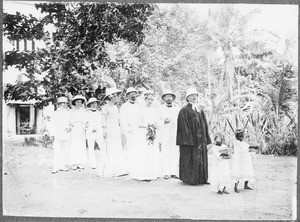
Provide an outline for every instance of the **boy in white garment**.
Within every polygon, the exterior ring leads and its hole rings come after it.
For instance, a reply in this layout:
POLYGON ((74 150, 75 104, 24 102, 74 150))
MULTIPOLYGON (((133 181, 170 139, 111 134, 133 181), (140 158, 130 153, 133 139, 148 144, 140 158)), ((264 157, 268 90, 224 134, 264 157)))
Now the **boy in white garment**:
POLYGON ((69 149, 70 143, 70 133, 71 129, 70 122, 70 113, 68 109, 67 103, 68 101, 66 97, 61 97, 57 99, 57 105, 58 107, 56 111, 55 111, 51 120, 51 133, 54 137, 53 148, 53 166, 52 173, 54 174, 58 172, 59 170, 62 171, 69 171, 66 167, 67 161, 67 150, 69 149))
POLYGON ((163 170, 164 178, 169 179, 170 177, 179 178, 179 148, 176 144, 177 122, 178 115, 180 110, 181 109, 172 103, 176 97, 174 93, 170 90, 167 90, 163 93, 162 98, 166 103, 160 106, 160 117, 162 124, 159 129, 159 136, 161 145, 161 149, 163 162, 163 170))
POLYGON ((89 109, 86 116, 87 120, 86 129, 86 136, 88 143, 88 155, 89 163, 92 169, 96 169, 96 160, 94 150, 95 143, 96 141, 101 150, 102 148, 102 144, 101 140, 102 134, 102 130, 101 117, 102 119, 101 112, 97 109, 99 100, 95 99, 97 98, 91 97, 93 98, 90 98, 87 104, 87 106, 89 109))

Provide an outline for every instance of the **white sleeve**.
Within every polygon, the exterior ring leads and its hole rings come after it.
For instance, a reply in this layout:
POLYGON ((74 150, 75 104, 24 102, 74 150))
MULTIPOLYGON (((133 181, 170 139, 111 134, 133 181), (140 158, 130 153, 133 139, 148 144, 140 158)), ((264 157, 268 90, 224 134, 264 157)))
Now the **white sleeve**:
POLYGON ((52 115, 50 121, 49 128, 49 132, 51 136, 54 136, 55 135, 55 131, 56 129, 55 128, 57 120, 57 111, 55 111, 52 115))
POLYGON ((130 129, 129 130, 129 125, 127 119, 127 113, 126 104, 123 104, 120 109, 119 118, 120 124, 123 131, 123 132, 128 133, 130 129))
POLYGON ((102 115, 102 126, 105 126, 106 128, 107 124, 107 118, 108 112, 107 107, 105 104, 102 109, 102 113, 101 111, 102 115))
POLYGON ((158 119, 157 124, 159 128, 164 126, 164 121, 163 112, 163 108, 161 105, 158 109, 158 119))

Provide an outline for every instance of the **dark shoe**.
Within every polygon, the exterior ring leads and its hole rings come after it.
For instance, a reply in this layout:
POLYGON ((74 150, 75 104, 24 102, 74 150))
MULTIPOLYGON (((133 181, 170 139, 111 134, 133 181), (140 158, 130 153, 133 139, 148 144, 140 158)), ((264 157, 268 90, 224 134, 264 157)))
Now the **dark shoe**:
POLYGON ((171 178, 179 179, 179 177, 175 175, 171 175, 171 178))
POLYGON ((234 192, 239 193, 241 191, 236 187, 234 187, 234 192))
POLYGON ((223 192, 219 190, 218 190, 217 194, 223 194, 223 192))
POLYGON ((254 190, 254 189, 248 186, 248 185, 243 187, 245 188, 243 189, 253 190, 254 190))
POLYGON ((77 164, 77 168, 80 169, 84 169, 84 167, 83 166, 79 164, 78 166, 77 164))
POLYGON ((225 189, 224 188, 222 192, 225 194, 231 194, 225 189))
POLYGON ((206 182, 203 184, 210 185, 210 183, 208 182, 206 182))

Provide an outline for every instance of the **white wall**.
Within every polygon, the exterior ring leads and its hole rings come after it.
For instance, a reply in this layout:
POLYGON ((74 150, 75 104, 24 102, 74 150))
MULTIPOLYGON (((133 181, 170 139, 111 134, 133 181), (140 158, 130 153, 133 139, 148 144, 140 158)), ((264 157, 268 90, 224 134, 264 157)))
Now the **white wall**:
POLYGON ((4 102, 3 105, 3 117, 2 115, 3 121, 3 134, 6 135, 11 135, 9 134, 15 135, 16 133, 16 116, 15 107, 11 105, 6 105, 4 102))

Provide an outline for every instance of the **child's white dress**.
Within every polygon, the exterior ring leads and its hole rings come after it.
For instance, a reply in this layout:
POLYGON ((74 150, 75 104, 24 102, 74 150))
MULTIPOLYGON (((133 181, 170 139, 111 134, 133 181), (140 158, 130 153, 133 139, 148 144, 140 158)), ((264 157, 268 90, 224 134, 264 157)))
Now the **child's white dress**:
POLYGON ((238 140, 234 140, 233 142, 234 152, 232 159, 232 178, 237 181, 250 181, 254 179, 254 174, 253 170, 252 157, 249 151, 249 144, 243 141, 242 142, 238 140))
POLYGON ((228 188, 230 185, 230 174, 229 163, 228 159, 224 159, 219 155, 221 155, 220 150, 227 149, 229 148, 224 144, 220 146, 214 145, 211 148, 212 157, 211 158, 212 161, 210 179, 211 186, 211 190, 216 191, 220 190, 222 191, 224 187, 228 188))

